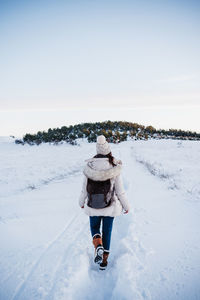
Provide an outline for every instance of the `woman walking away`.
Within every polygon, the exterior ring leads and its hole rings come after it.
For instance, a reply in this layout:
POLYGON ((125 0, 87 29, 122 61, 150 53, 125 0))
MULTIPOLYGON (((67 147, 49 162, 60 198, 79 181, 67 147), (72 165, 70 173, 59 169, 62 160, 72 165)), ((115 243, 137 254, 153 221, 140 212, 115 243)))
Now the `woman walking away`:
POLYGON ((110 150, 110 146, 103 135, 97 137, 96 149, 98 153, 93 158, 86 160, 87 163, 83 171, 84 177, 83 185, 79 201, 80 208, 84 208, 85 213, 89 216, 91 233, 95 250, 94 262, 99 264, 99 268, 102 270, 106 269, 108 263, 107 261, 109 254, 113 221, 115 216, 119 216, 122 212, 127 213, 129 212, 130 206, 125 194, 120 173, 121 173, 122 163, 121 161, 114 158, 110 150), (102 234, 100 231, 100 226, 102 222, 102 234))

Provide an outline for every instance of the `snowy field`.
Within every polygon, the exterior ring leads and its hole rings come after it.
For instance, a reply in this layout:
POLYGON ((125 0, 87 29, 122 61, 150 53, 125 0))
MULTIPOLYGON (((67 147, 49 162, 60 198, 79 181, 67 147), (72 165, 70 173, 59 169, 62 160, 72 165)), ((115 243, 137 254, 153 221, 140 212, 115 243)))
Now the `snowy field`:
POLYGON ((0 234, 1 238, 0 255, 0 300, 37 300, 41 299, 52 300, 103 300, 137 300, 145 299, 160 300, 200 300, 200 143, 195 141, 156 140, 144 141, 129 141, 116 145, 111 145, 113 155, 123 161, 123 181, 131 206, 130 214, 116 217, 114 221, 108 269, 100 272, 97 266, 93 264, 93 247, 89 229, 88 218, 78 206, 78 199, 82 184, 82 172, 84 160, 95 155, 95 146, 79 140, 79 146, 46 144, 37 146, 15 145, 14 139, 0 137, 0 234))

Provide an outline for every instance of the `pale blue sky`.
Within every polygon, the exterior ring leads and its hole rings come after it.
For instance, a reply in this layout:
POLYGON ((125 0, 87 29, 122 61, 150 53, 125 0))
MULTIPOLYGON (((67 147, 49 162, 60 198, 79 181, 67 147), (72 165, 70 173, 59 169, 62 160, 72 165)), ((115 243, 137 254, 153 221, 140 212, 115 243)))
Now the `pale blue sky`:
POLYGON ((143 124, 150 122, 154 126, 166 128, 173 127, 200 131, 197 112, 200 112, 200 62, 199 58, 200 48, 200 1, 86 1, 0 1, 0 36, 1 40, 0 55, 0 106, 1 128, 0 135, 9 134, 21 134, 72 123, 94 120, 102 120, 104 115, 108 119, 126 119, 143 124), (98 108, 109 109, 103 115, 98 113, 98 108), (189 116, 182 112, 188 110, 189 116), (171 111, 175 113, 166 113, 171 111))

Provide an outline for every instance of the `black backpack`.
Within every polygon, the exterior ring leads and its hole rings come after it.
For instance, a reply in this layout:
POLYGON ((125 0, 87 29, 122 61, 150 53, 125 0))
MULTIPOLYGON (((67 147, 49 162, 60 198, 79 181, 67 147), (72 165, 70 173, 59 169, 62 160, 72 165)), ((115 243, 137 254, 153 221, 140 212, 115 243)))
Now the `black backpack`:
POLYGON ((111 184, 110 179, 103 181, 95 181, 91 179, 88 178, 87 184, 88 202, 88 206, 96 209, 108 207, 111 203, 112 198, 114 194, 114 187, 113 189, 111 193, 110 194, 111 184))

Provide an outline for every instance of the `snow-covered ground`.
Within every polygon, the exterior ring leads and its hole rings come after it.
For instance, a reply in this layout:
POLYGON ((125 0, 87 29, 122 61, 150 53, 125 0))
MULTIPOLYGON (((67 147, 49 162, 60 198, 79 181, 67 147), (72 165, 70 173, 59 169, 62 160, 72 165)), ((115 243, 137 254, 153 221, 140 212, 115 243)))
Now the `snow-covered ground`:
POLYGON ((89 219, 78 206, 78 199, 82 183, 82 170, 85 160, 95 154, 95 145, 80 141, 80 146, 46 144, 38 146, 15 145, 12 138, 0 138, 0 234, 1 238, 0 255, 0 300, 12 300, 53 299, 58 300, 113 299, 192 300, 200 299, 200 153, 200 143, 191 141, 154 140, 150 141, 130 141, 111 146, 115 156, 123 161, 123 181, 132 208, 129 214, 117 217, 114 221, 108 269, 100 272, 97 266, 93 264, 93 247, 89 229, 89 219))

